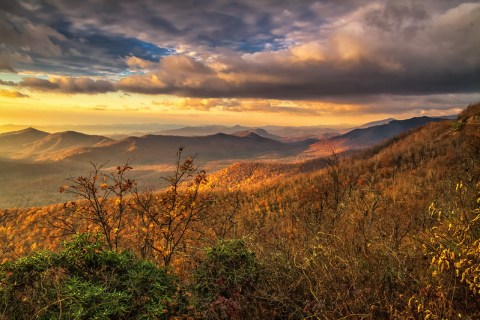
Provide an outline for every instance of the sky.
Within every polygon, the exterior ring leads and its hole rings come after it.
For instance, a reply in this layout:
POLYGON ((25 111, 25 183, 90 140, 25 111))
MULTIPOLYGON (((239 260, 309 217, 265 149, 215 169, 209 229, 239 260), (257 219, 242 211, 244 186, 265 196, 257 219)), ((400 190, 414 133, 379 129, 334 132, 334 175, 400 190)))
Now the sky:
POLYGON ((108 0, 1 0, 0 5, 0 124, 83 124, 152 123, 273 125, 318 125, 346 123, 355 124, 391 117, 399 119, 424 115, 454 115, 467 105, 480 101, 480 2, 451 0, 394 1, 346 0, 237 0, 144 0, 130 1, 108 0))

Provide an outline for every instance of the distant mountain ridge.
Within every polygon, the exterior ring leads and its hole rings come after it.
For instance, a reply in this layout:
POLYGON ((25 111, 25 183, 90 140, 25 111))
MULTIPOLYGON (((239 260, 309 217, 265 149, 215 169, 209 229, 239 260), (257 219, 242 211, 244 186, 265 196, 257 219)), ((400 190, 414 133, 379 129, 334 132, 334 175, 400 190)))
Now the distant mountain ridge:
POLYGON ((30 127, 25 129, 0 134, 0 156, 13 150, 17 149, 24 144, 33 142, 43 138, 49 135, 48 133, 30 127))
POLYGON ((388 118, 386 119, 369 122, 355 128, 353 129, 363 129, 375 126, 391 123, 389 122, 396 120, 395 118, 388 118))
MULTIPOLYGON (((330 132, 330 136, 320 140, 307 136, 303 139, 290 139, 272 133, 263 128, 249 128, 241 126, 226 127, 222 126, 188 127, 168 130, 170 132, 195 134, 221 130, 230 132, 229 134, 218 132, 214 134, 189 136, 175 135, 161 135, 151 134, 138 137, 132 136, 118 140, 114 140, 103 136, 85 134, 73 131, 50 133, 31 128, 0 134, 0 157, 11 159, 20 159, 38 161, 59 161, 63 160, 76 162, 103 161, 118 159, 123 161, 135 159, 138 163, 146 164, 163 162, 169 162, 179 146, 185 146, 190 154, 197 154, 206 161, 225 159, 252 159, 269 156, 274 157, 294 156, 304 152, 316 152, 328 146, 343 150, 368 147, 393 137, 403 132, 423 125, 432 121, 441 121, 445 118, 433 118, 425 116, 403 120, 386 119, 368 123, 361 126, 344 134, 330 132)), ((299 127, 297 134, 319 129, 315 127, 299 127)), ((280 127, 270 126, 270 130, 293 130, 295 127, 280 127)))
POLYGON ((156 131, 151 134, 158 135, 163 135, 186 136, 202 136, 213 135, 218 133, 233 134, 241 131, 250 130, 253 128, 237 125, 231 127, 219 125, 208 125, 206 126, 197 126, 177 128, 166 130, 156 131))
POLYGON ((307 142, 285 143, 264 137, 252 132, 244 136, 238 136, 221 133, 205 136, 184 137, 180 136, 150 135, 139 137, 131 137, 121 140, 111 142, 96 146, 81 148, 74 154, 68 155, 63 158, 69 161, 107 161, 113 159, 126 161, 127 159, 134 160, 136 164, 170 163, 180 145, 184 147, 187 154, 197 154, 198 159, 202 161, 225 159, 249 159, 267 156, 275 157, 290 156, 304 151, 309 145, 317 140, 307 142))
POLYGON ((234 135, 219 133, 213 135, 188 137, 168 135, 146 135, 139 137, 129 137, 117 141, 103 136, 89 135, 73 131, 68 131, 56 133, 49 133, 30 128, 0 135, 0 157, 11 159, 20 159, 36 161, 62 161, 87 163, 91 161, 98 162, 103 162, 111 160, 120 161, 134 160, 138 164, 170 163, 173 157, 180 146, 185 146, 187 154, 198 154, 199 159, 206 160, 257 158, 267 156, 276 157, 291 156, 301 152, 317 140, 312 140, 286 143, 274 140, 275 136, 269 134, 265 130, 259 129, 252 131, 241 131, 234 135))
POLYGON ((201 126, 177 128, 169 130, 163 130, 155 132, 152 134, 161 135, 192 136, 201 136, 212 135, 218 133, 222 133, 236 135, 241 132, 252 131, 262 136, 269 137, 273 139, 287 141, 287 140, 296 141, 303 140, 309 138, 322 138, 332 136, 345 131, 344 127, 336 129, 325 126, 300 126, 296 127, 290 126, 272 126, 250 127, 237 125, 229 127, 229 126, 212 125, 208 126, 201 126))
POLYGON ((319 128, 305 127, 266 127, 235 131, 236 135, 221 133, 204 136, 189 137, 157 135, 147 135, 114 140, 101 136, 93 136, 71 131, 50 134, 33 128, 0 134, 0 175, 4 181, 11 181, 0 188, 0 206, 24 206, 36 203, 56 202, 63 201, 57 191, 59 186, 64 185, 66 176, 87 174, 91 168, 90 161, 100 164, 109 161, 108 166, 122 165, 126 160, 133 160, 135 179, 141 184, 147 186, 156 185, 159 176, 168 174, 179 146, 185 146, 184 157, 197 154, 196 163, 213 175, 217 171, 236 163, 240 165, 218 176, 219 179, 235 182, 250 179, 261 181, 283 175, 288 176, 295 172, 303 172, 320 168, 324 165, 323 155, 331 155, 332 149, 337 152, 367 147, 432 121, 440 121, 444 118, 421 117, 404 120, 393 120, 386 124, 360 129, 356 129, 341 135, 320 140, 313 138, 301 140, 278 141, 261 135, 275 135, 276 130, 293 130, 297 136, 319 128), (239 177, 226 178, 239 170, 243 172, 239 177), (253 166, 248 163, 253 161, 263 164, 253 166), (272 167, 268 164, 279 164, 272 167))
POLYGON ((114 141, 111 139, 103 136, 93 135, 89 135, 73 131, 69 131, 54 133, 48 133, 32 128, 28 128, 22 130, 0 134, 0 157, 16 159, 49 160, 57 154, 62 153, 84 147, 93 146, 114 141))
POLYGON ((250 135, 255 134, 262 137, 268 138, 273 140, 282 141, 284 138, 280 136, 271 134, 266 130, 261 128, 255 128, 257 129, 240 131, 231 134, 235 136, 244 137, 250 135))
POLYGON ((361 128, 355 129, 345 134, 328 139, 329 143, 339 144, 347 148, 358 148, 371 146, 391 138, 399 134, 422 126, 430 122, 444 121, 444 118, 435 118, 424 116, 420 117, 416 117, 404 120, 392 120, 386 123, 366 128, 361 128))

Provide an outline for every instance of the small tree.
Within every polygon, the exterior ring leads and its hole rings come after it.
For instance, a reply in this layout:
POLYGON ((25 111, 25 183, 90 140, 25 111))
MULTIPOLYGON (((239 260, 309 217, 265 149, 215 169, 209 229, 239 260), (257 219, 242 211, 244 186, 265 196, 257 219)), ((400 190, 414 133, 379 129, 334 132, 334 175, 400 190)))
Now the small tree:
MULTIPOLYGON (((71 185, 60 188, 60 192, 72 194, 78 198, 86 201, 86 205, 80 207, 74 212, 79 214, 81 219, 93 224, 99 228, 105 239, 106 243, 111 250, 117 250, 119 243, 120 233, 124 226, 124 216, 126 212, 126 207, 125 198, 133 189, 135 185, 134 180, 127 179, 126 174, 132 168, 128 161, 124 166, 118 166, 114 172, 104 173, 102 170, 106 164, 99 165, 91 162, 93 169, 88 176, 70 177, 67 179, 71 185), (108 208, 109 202, 115 197, 114 208, 108 208)), ((68 221, 67 217, 56 216, 51 222, 51 224, 66 231, 71 230, 72 233, 76 233, 73 224, 68 221)), ((64 209, 68 209, 67 205, 64 209)))
POLYGON ((142 256, 152 255, 159 258, 167 268, 180 247, 185 247, 185 236, 192 226, 206 211, 209 199, 209 193, 200 191, 201 187, 207 182, 206 171, 198 169, 194 162, 194 157, 190 157, 184 160, 182 158, 183 147, 179 147, 175 164, 175 170, 172 176, 164 178, 169 184, 168 190, 157 195, 153 191, 139 192, 136 188, 133 194, 134 200, 134 208, 141 219, 143 234, 142 256))

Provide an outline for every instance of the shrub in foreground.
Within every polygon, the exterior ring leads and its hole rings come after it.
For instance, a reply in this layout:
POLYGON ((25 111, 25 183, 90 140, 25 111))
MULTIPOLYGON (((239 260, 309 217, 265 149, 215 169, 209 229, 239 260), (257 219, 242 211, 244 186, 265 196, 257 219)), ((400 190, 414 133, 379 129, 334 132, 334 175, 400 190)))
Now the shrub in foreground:
POLYGON ((259 266, 254 253, 249 250, 243 240, 233 239, 226 241, 220 241, 216 246, 207 249, 207 256, 205 260, 201 262, 194 274, 196 296, 201 307, 205 310, 204 317, 215 319, 241 319, 254 317, 248 307, 252 305, 249 300, 253 298, 257 280, 259 275, 259 266))
POLYGON ((104 245, 94 236, 85 234, 76 237, 73 241, 66 243, 63 251, 59 253, 45 252, 38 252, 18 260, 0 265, 0 318, 15 319, 137 319, 166 319, 181 312, 186 303, 173 278, 163 269, 156 267, 153 263, 136 258, 130 251, 118 252, 106 250, 104 245))

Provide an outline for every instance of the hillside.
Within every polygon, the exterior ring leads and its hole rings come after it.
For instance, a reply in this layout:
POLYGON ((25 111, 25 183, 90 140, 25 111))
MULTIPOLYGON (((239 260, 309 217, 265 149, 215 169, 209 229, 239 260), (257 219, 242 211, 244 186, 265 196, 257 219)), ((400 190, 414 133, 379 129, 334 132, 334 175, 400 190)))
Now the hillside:
POLYGON ((356 129, 363 129, 375 126, 391 123, 389 122, 393 121, 397 119, 392 118, 388 118, 386 119, 369 122, 355 128, 356 129))
POLYGON ((102 136, 92 135, 88 135, 73 131, 60 132, 56 133, 49 133, 37 130, 33 128, 28 128, 23 130, 0 134, 0 156, 5 158, 30 160, 39 161, 57 160, 59 154, 71 152, 79 148, 99 145, 103 143, 107 143, 114 140, 102 136))
POLYGON ((10 183, 0 185, 0 207, 24 207, 61 201, 65 198, 57 193, 58 187, 64 184, 64 179, 71 175, 76 175, 89 170, 90 162, 114 165, 131 161, 135 167, 135 174, 138 181, 145 185, 152 185, 158 181, 159 175, 165 174, 172 169, 171 164, 179 147, 185 147, 185 152, 191 156, 196 155, 196 160, 203 165, 218 170, 235 161, 261 159, 278 159, 294 156, 306 150, 316 139, 289 143, 284 143, 259 136, 252 132, 242 137, 223 134, 218 134, 209 136, 189 137, 148 135, 139 137, 130 137, 117 141, 101 136, 87 135, 71 131, 51 134, 33 129, 29 129, 1 135, 0 141, 3 159, 0 169, 0 177, 10 183))
MULTIPOLYGON (((327 158, 289 164, 269 163, 247 163, 233 165, 209 177, 200 172, 187 189, 172 189, 157 193, 138 194, 133 197, 105 199, 104 211, 116 217, 122 208, 124 223, 120 225, 117 235, 120 247, 130 249, 161 266, 166 265, 165 255, 174 252, 169 266, 176 271, 187 291, 202 302, 192 307, 201 312, 220 312, 226 308, 233 308, 256 318, 301 319, 308 317, 334 319, 354 314, 373 319, 389 318, 394 319, 436 317, 447 318, 460 314, 472 319, 478 318, 480 307, 476 293, 471 284, 480 285, 470 266, 480 263, 477 252, 479 223, 478 186, 480 179, 480 105, 471 105, 454 121, 434 121, 375 146, 349 155, 332 154, 327 158), (162 245, 167 232, 176 232, 164 227, 163 221, 184 221, 192 222, 185 228, 174 250, 145 251, 145 244, 162 245), (189 285, 215 287, 240 275, 251 280, 232 295, 222 293, 210 300, 189 285), (255 259, 261 266, 261 273, 249 264, 234 269, 227 262, 240 257, 255 259), (226 245, 233 239, 243 239, 248 248, 248 255, 226 245), (205 270, 222 270, 227 273, 211 278, 198 278, 198 272, 205 270), (156 228, 153 220, 145 222, 146 214, 154 214, 161 228, 156 228), (198 248, 215 246, 220 245, 218 251, 211 249, 206 253, 198 248)), ((68 238, 71 232, 101 231, 100 225, 84 216, 92 213, 87 203, 74 198, 64 204, 36 208, 4 210, 0 215, 3 260, 24 255, 30 251, 44 248, 57 250, 59 238, 68 238)), ((180 170, 194 170, 189 162, 178 162, 180 170)), ((219 135, 216 139, 233 139, 219 135)), ((108 191, 109 185, 98 190, 108 191)), ((145 141, 157 138, 146 136, 145 141)))
POLYGON ((47 132, 40 131, 33 128, 28 128, 26 129, 4 133, 0 134, 0 157, 9 157, 13 153, 18 153, 24 145, 30 143, 37 141, 49 135, 47 132))
POLYGON ((285 139, 283 137, 271 134, 266 130, 264 129, 259 128, 255 129, 239 131, 238 131, 231 134, 235 136, 244 137, 253 134, 255 134, 262 137, 274 140, 281 141, 285 139))
POLYGON ((302 141, 293 143, 284 143, 260 136, 255 133, 250 133, 244 136, 236 136, 219 133, 214 135, 193 137, 148 135, 140 137, 131 137, 118 141, 114 141, 96 146, 78 149, 75 153, 65 155, 64 160, 69 161, 83 162, 87 161, 104 162, 114 158, 120 161, 133 160, 138 164, 170 163, 179 146, 185 147, 189 154, 196 154, 199 161, 264 157, 274 158, 294 155, 307 149, 315 140, 302 141))
POLYGON ((425 117, 417 117, 404 120, 392 120, 385 123, 371 126, 365 125, 368 127, 354 129, 344 134, 335 136, 324 140, 312 145, 308 153, 323 155, 330 153, 334 150, 337 152, 341 152, 347 150, 367 148, 392 138, 402 133, 422 126, 432 122, 445 121, 445 118, 433 118, 423 116, 425 117))
MULTIPOLYGON (((0 170, 0 176, 10 183, 0 186, 0 207, 26 207, 62 201, 66 198, 57 192, 59 186, 63 184, 66 177, 88 171, 90 162, 116 164, 132 161, 136 178, 142 185, 154 185, 158 180, 159 175, 166 174, 172 169, 171 164, 179 146, 184 146, 188 155, 196 155, 196 161, 213 173, 237 162, 240 167, 229 176, 223 175, 223 181, 238 181, 249 169, 242 169, 251 165, 244 161, 260 161, 265 163, 259 165, 267 171, 268 180, 283 175, 289 176, 303 163, 310 163, 312 168, 318 168, 324 161, 315 158, 329 156, 334 152, 347 152, 349 148, 360 148, 355 143, 360 143, 382 140, 375 135, 383 137, 399 129, 392 130, 386 125, 351 132, 343 136, 344 140, 335 144, 333 149, 329 139, 320 141, 313 139, 287 139, 260 128, 236 132, 236 135, 219 134, 190 137, 151 135, 114 140, 101 136, 90 135, 69 131, 49 134, 32 128, 0 135, 0 157, 4 159, 4 163, 0 170), (280 172, 265 167, 273 162, 277 163, 276 168, 289 168, 280 172), (288 162, 282 166, 279 161, 288 162)), ((306 134, 310 130, 326 129, 317 127, 273 127, 268 130, 288 130, 291 135, 306 134)), ((252 179, 262 182, 261 174, 257 171, 252 179)), ((401 130, 412 127, 408 125, 399 126, 401 130)), ((399 123, 418 123, 412 120, 399 123)), ((236 126, 230 129, 240 129, 236 126)))

